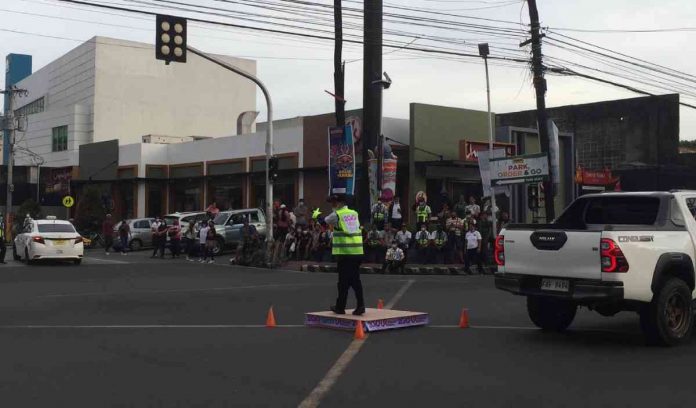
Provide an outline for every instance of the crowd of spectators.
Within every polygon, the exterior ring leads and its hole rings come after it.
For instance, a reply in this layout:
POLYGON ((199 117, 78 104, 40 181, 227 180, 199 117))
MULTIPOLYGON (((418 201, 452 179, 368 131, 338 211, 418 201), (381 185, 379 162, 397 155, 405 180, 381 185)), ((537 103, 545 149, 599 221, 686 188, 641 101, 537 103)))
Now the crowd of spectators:
MULTIPOLYGON (((492 258, 492 249, 497 232, 510 221, 508 214, 492 208, 488 202, 480 203, 474 196, 466 200, 462 195, 456 204, 452 205, 445 201, 435 214, 424 200, 416 203, 412 209, 416 222, 416 228, 412 229, 403 222, 406 215, 397 197, 388 205, 380 201, 372 207, 369 223, 362 228, 366 263, 381 264, 383 271, 401 271, 406 262, 414 264, 463 264, 468 273, 475 264, 480 273, 488 273, 492 258), (491 218, 494 211, 498 216, 498 230, 494 233, 491 218)), ((285 204, 276 203, 274 213, 274 232, 276 244, 274 258, 277 262, 302 261, 331 262, 331 249, 332 231, 324 222, 318 210, 313 211, 301 200, 292 212, 285 204)))

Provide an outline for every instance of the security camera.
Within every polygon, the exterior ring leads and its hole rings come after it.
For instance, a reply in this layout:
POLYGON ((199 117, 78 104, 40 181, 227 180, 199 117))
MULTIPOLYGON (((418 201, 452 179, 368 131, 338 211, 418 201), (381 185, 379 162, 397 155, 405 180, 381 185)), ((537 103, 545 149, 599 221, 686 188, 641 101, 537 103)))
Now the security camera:
POLYGON ((385 78, 386 79, 382 79, 378 80, 372 82, 372 84, 377 84, 381 85, 384 89, 389 89, 392 83, 392 81, 388 74, 385 71, 383 74, 385 78))

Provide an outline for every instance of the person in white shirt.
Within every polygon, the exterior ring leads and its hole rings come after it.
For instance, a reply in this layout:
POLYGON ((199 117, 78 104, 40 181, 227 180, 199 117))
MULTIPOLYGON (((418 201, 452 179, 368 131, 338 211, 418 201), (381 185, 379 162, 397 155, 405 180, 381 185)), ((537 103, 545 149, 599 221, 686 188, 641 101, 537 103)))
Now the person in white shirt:
POLYGON ((469 211, 474 218, 478 217, 481 211, 481 207, 476 203, 476 200, 472 195, 469 199, 469 204, 470 205, 466 206, 466 211, 469 211))
POLYGON ((422 228, 416 234, 415 239, 417 251, 417 262, 424 264, 428 263, 430 260, 431 250, 431 235, 427 228, 427 224, 423 223, 420 228, 422 228))
POLYGON ((480 233, 476 230, 476 226, 472 223, 471 223, 467 232, 465 235, 466 246, 465 269, 467 273, 472 273, 470 268, 473 261, 476 263, 479 273, 484 273, 482 263, 479 255, 481 251, 482 237, 480 233))
POLYGON ((399 248, 395 240, 387 251, 386 256, 382 269, 382 273, 386 273, 387 271, 390 273, 403 273, 403 269, 405 260, 405 256, 403 250, 399 248))
POLYGON ((391 225, 396 229, 401 229, 403 222, 402 211, 399 197, 395 196, 389 210, 389 214, 391 225))
POLYGON ((406 252, 409 249, 412 237, 412 233, 408 230, 406 225, 402 225, 401 230, 396 233, 396 240, 399 247, 406 252))
POLYGON ((206 245, 208 234, 210 227, 208 223, 203 223, 199 231, 199 241, 200 253, 199 262, 203 263, 207 261, 208 255, 206 245))

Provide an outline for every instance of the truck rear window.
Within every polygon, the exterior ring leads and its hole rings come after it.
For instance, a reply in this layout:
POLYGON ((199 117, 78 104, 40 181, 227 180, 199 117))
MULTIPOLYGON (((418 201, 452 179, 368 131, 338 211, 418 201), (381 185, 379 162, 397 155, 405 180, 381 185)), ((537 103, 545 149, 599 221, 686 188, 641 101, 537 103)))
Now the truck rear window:
POLYGON ((656 197, 618 196, 609 196, 605 197, 595 197, 577 200, 559 217, 555 224, 561 224, 564 228, 583 229, 589 224, 612 225, 651 225, 655 224, 660 209, 660 199, 656 197))

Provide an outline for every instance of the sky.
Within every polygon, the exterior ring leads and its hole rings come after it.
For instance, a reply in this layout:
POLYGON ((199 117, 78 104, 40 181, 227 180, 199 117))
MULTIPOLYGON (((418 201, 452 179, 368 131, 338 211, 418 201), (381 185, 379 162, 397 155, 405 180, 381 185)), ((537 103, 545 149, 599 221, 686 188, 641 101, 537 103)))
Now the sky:
MULTIPOLYGON (((606 61, 588 58, 558 47, 556 40, 569 41, 558 33, 680 71, 682 89, 695 96, 682 96, 682 101, 696 105, 696 76, 696 58, 693 45, 696 41, 696 4, 691 0, 538 0, 541 25, 550 29, 543 51, 551 58, 559 58, 594 69, 608 70, 634 76, 622 67, 607 65, 606 61), (648 30, 690 28, 679 31, 637 33, 631 32, 590 32, 566 30, 648 30)), ((385 48, 383 67, 394 83, 384 94, 384 115, 408 119, 410 103, 415 102, 486 110, 485 72, 481 59, 450 57, 414 52, 409 47, 446 47, 454 51, 477 54, 477 42, 491 42, 491 56, 527 57, 518 44, 525 38, 506 38, 494 34, 462 32, 454 27, 443 29, 385 22, 385 28, 406 33, 399 37, 385 36, 392 44, 402 44, 403 49, 385 48), (457 44, 430 43, 425 37, 434 35, 459 39, 457 44)), ((333 42, 190 23, 188 43, 208 52, 256 59, 258 75, 272 93, 276 119, 331 112, 334 108, 333 99, 323 91, 333 89, 333 42)), ((95 35, 154 43, 154 17, 107 11, 48 0, 3 0, 0 4, 0 55, 15 53, 32 54, 35 71, 95 35)), ((430 9, 429 18, 474 22, 521 30, 530 20, 525 2, 509 0, 385 0, 386 6, 430 9), (508 23, 464 19, 434 13, 454 14, 504 21, 508 23)), ((535 99, 528 66, 492 61, 490 67, 492 111, 501 113, 535 108, 535 99)), ((551 107, 641 96, 630 91, 576 77, 548 75, 547 104, 551 107)), ((359 44, 345 44, 346 76, 346 109, 356 109, 362 107, 362 50, 359 44)), ((230 0, 177 0, 184 3, 289 17, 283 24, 315 24, 316 30, 332 30, 319 24, 332 24, 331 16, 296 16, 272 10, 250 9, 230 0)), ((681 107, 680 112, 680 139, 696 140, 696 109, 681 107)), ((162 0, 92 0, 96 2, 153 9, 152 3, 162 0)), ((674 93, 621 79, 605 77, 657 93, 674 93)), ((194 14, 198 17, 254 25, 252 21, 194 14)), ((257 98, 261 121, 265 116, 265 104, 260 92, 257 98)), ((363 8, 359 1, 344 0, 344 7, 363 8)), ((346 32, 351 33, 349 24, 362 24, 346 16, 346 32)), ((409 11, 386 8, 388 12, 412 15, 409 11)), ((307 0, 315 3, 332 4, 332 0, 307 0)), ((672 81, 666 87, 675 89, 672 81)), ((187 14, 173 10, 171 14, 187 14)), ((584 71, 594 75, 597 71, 584 71)))

